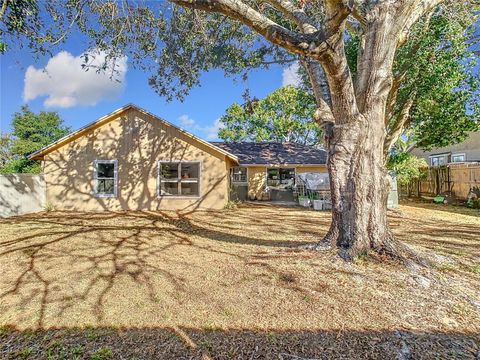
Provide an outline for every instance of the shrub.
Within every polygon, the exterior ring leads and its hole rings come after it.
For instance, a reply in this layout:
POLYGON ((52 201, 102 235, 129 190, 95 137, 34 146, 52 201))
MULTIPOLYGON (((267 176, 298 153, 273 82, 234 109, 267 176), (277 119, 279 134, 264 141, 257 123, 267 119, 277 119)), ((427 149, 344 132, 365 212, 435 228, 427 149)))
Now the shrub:
POLYGON ((44 211, 48 212, 55 211, 55 207, 51 202, 47 202, 49 203, 46 203, 44 207, 44 211))
POLYGON ((241 204, 241 201, 237 200, 230 200, 225 204, 224 209, 228 210, 232 210, 237 209, 239 204, 241 204))

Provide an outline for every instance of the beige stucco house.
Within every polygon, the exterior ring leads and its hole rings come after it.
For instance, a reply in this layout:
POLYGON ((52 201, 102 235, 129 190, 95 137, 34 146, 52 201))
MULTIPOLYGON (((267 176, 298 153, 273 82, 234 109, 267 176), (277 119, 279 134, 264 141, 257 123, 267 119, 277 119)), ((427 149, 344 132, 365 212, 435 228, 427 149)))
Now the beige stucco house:
POLYGON ((91 211, 146 210, 175 210, 222 209, 231 197, 248 199, 284 199, 291 189, 296 172, 326 172, 326 155, 324 151, 294 144, 264 143, 209 143, 134 105, 129 104, 111 113, 30 155, 30 159, 41 160, 46 184, 46 202, 59 210, 91 211))
POLYGON ((427 162, 429 166, 440 166, 452 163, 475 162, 480 162, 480 131, 475 132, 471 132, 463 142, 446 147, 436 148, 429 151, 424 151, 418 148, 413 148, 410 152, 417 157, 424 158, 427 162))

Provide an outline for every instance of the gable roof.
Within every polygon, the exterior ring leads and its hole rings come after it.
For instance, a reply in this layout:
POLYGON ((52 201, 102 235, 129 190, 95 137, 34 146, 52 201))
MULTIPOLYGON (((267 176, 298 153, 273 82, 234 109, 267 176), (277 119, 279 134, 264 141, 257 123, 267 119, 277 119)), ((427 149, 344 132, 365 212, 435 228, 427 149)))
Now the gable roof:
POLYGON ((192 134, 153 114, 134 104, 128 104, 100 118, 48 145, 36 151, 28 156, 29 159, 36 160, 42 160, 44 156, 53 151, 88 133, 88 132, 109 122, 118 118, 118 116, 124 112, 132 109, 144 114, 152 117, 167 126, 174 128, 185 135, 230 158, 236 162, 238 162, 237 156, 224 149, 219 147, 192 134))
POLYGON ((223 142, 213 142, 214 145, 220 147, 229 152, 234 154, 238 157, 240 165, 322 165, 326 164, 327 154, 325 150, 295 143, 261 142, 233 142, 229 143, 223 142))

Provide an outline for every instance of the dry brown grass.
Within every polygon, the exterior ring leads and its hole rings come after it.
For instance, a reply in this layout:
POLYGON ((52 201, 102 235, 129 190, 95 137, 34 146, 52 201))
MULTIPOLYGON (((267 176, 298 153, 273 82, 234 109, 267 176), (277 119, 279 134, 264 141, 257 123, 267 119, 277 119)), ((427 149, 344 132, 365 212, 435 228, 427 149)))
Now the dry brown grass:
MULTIPOLYGON (((170 358, 182 354, 188 357, 241 358, 246 357, 295 359, 291 356, 348 357, 358 355, 381 358, 406 354, 443 356, 454 351, 465 357, 475 357, 479 350, 480 310, 480 219, 478 211, 426 204, 408 203, 389 216, 395 235, 422 253, 435 257, 436 268, 409 269, 394 263, 382 263, 374 259, 363 259, 353 264, 347 264, 337 259, 334 253, 318 253, 298 249, 298 245, 318 240, 328 230, 329 214, 294 208, 245 205, 236 210, 187 214, 143 212, 87 214, 54 212, 0 220, 0 326, 14 326, 18 331, 4 330, 0 335, 7 345, 0 345, 0 356, 19 356, 18 351, 33 346, 39 355, 48 345, 37 346, 46 338, 76 339, 76 343, 87 346, 89 328, 101 332, 98 346, 112 346, 116 357, 126 353, 145 358, 170 358), (139 336, 145 344, 144 350, 127 345, 139 336), (155 341, 157 353, 147 352, 149 341, 155 341), (25 336, 26 329, 39 330, 29 337, 25 336), (157 348, 162 341, 171 345, 157 348)), ((87 357, 91 349, 87 347, 79 357, 87 357)))

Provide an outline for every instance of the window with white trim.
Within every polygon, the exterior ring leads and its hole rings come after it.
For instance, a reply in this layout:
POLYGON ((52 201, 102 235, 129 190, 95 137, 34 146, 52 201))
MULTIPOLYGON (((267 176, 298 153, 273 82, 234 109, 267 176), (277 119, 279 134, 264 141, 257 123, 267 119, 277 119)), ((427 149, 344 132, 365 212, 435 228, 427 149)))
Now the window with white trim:
POLYGON ((451 162, 464 162, 466 161, 466 157, 464 153, 460 153, 462 154, 452 154, 451 158, 451 162))
POLYGON ((430 159, 431 166, 439 166, 446 165, 447 163, 447 155, 442 155, 438 156, 431 156, 430 159))
POLYGON ((240 183, 247 182, 247 168, 245 167, 233 167, 232 170, 232 182, 235 183, 240 183))
POLYGON ((117 197, 118 170, 118 165, 117 160, 94 160, 94 192, 96 196, 101 197, 117 197))
POLYGON ((180 196, 184 197, 195 196, 200 196, 200 162, 175 162, 159 161, 158 166, 158 177, 159 189, 158 194, 161 196, 180 196))

